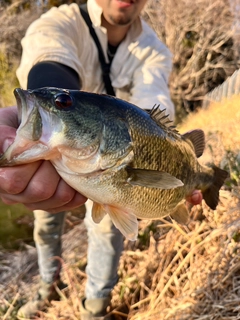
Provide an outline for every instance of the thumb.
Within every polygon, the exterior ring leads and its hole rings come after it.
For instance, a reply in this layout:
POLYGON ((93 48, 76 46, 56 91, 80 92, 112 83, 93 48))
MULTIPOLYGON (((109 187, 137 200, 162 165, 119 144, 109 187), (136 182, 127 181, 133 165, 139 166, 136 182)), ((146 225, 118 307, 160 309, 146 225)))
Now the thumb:
POLYGON ((0 128, 0 153, 4 153, 7 149, 13 142, 15 138, 16 134, 16 129, 8 126, 5 126, 1 125, 0 128))
POLYGON ((2 152, 4 153, 13 142, 14 140, 14 138, 7 138, 3 141, 2 148, 2 152))

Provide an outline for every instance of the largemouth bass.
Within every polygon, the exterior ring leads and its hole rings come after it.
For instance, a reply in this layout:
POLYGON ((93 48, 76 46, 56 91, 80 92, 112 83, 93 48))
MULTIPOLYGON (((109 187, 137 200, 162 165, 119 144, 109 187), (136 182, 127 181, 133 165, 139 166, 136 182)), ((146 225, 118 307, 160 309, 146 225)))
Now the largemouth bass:
POLYGON ((105 215, 109 214, 114 224, 128 238, 132 240, 136 239, 138 231, 138 223, 137 218, 146 219, 156 219, 170 215, 179 222, 185 223, 188 219, 188 212, 184 203, 186 197, 195 189, 201 189, 205 201, 210 208, 215 209, 219 200, 219 191, 227 176, 227 172, 215 166, 209 167, 200 165, 197 159, 203 152, 205 144, 204 139, 204 133, 200 130, 194 130, 182 135, 174 128, 166 115, 156 106, 148 113, 134 105, 113 97, 74 90, 67 90, 46 87, 34 90, 15 89, 14 93, 16 97, 19 113, 20 125, 13 143, 0 158, 0 166, 13 166, 31 162, 42 159, 50 160, 62 178, 72 187, 93 201, 92 217, 94 222, 99 223, 105 215))

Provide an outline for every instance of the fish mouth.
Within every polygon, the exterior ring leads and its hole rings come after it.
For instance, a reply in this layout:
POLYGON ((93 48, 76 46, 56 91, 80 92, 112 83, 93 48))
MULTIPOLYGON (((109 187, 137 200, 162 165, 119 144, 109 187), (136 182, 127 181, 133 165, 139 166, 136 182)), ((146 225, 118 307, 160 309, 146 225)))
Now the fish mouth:
POLYGON ((22 119, 22 115, 23 109, 25 110, 27 109, 25 95, 23 95, 22 89, 18 88, 16 88, 13 93, 14 93, 15 98, 17 103, 18 113, 18 123, 20 124, 22 119))
POLYGON ((21 88, 16 88, 13 93, 14 93, 15 98, 17 103, 18 113, 18 120, 19 126, 21 123, 23 118, 26 118, 27 114, 27 109, 28 109, 26 96, 29 96, 29 94, 27 90, 19 89, 21 88))
POLYGON ((14 94, 16 99, 18 111, 18 120, 22 133, 24 130, 24 136, 28 139, 33 141, 37 141, 41 138, 42 134, 42 126, 43 128, 42 118, 38 108, 34 103, 33 95, 31 90, 30 89, 29 91, 18 88, 14 90, 14 94))
POLYGON ((42 159, 44 154, 48 153, 48 147, 41 142, 40 139, 42 135, 42 118, 38 108, 34 102, 34 97, 31 90, 25 90, 18 88, 14 90, 14 94, 16 99, 18 111, 18 116, 19 128, 17 129, 16 136, 14 141, 0 158, 0 166, 9 166, 18 165, 35 161, 42 159))

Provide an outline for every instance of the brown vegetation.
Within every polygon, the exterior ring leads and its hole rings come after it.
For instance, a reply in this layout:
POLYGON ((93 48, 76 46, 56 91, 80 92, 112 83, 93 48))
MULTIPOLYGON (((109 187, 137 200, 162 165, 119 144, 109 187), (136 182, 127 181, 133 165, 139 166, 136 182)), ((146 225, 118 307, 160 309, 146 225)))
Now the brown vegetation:
MULTIPOLYGON (((1 28, 0 37, 0 107, 8 106, 15 104, 15 99, 13 93, 14 88, 19 86, 15 73, 20 61, 22 49, 21 48, 21 39, 24 37, 27 27, 45 11, 54 5, 58 5, 73 1, 40 1, 38 6, 36 0, 32 0, 28 1, 24 0, 1 1, 0 2, 0 24, 1 28)), ((81 4, 84 0, 74 1, 81 4)))
POLYGON ((238 39, 234 27, 234 22, 236 18, 232 13, 236 11, 234 6, 230 8, 230 2, 225 0, 199 0, 195 1, 187 0, 162 0, 156 7, 156 1, 150 1, 143 16, 153 25, 159 36, 167 45, 170 49, 173 55, 173 70, 170 81, 171 96, 176 106, 178 111, 184 109, 188 112, 196 109, 201 106, 202 100, 206 93, 210 91, 220 84, 239 67, 239 51, 237 48, 238 39))
MULTIPOLYGON (((240 229, 240 186, 239 182, 240 166, 240 135, 239 131, 240 115, 238 102, 239 95, 212 105, 205 109, 187 116, 179 127, 180 132, 202 127, 206 134, 206 149, 203 156, 200 160, 204 162, 212 162, 230 171, 230 177, 220 194, 220 202, 216 211, 209 210, 204 203, 192 208, 190 223, 186 226, 181 226, 167 218, 153 222, 140 221, 139 239, 134 243, 126 241, 119 269, 119 282, 113 290, 111 311, 119 319, 146 320, 223 320, 240 319, 240 229)), ((196 108, 207 91, 219 84, 238 67, 237 42, 231 28, 233 20, 227 1, 222 0, 174 1, 164 0, 160 3, 156 0, 148 1, 144 17, 151 22, 173 52, 174 68, 170 83, 172 95, 178 106, 184 106, 187 110, 196 108)), ((47 312, 42 312, 38 319, 46 320, 65 319, 73 320, 80 319, 80 299, 84 291, 87 236, 82 222, 63 236, 63 267, 62 276, 68 287, 62 294, 62 300, 51 304, 47 312)), ((24 252, 0 252, 0 316, 4 319, 15 319, 16 311, 25 300, 30 298, 39 279, 36 263, 36 252, 34 248, 26 246, 24 252)))
MULTIPOLYGON (((236 9, 239 0, 199 0, 195 1, 189 0, 148 0, 143 16, 156 31, 160 38, 167 44, 173 55, 173 70, 170 81, 170 87, 171 95, 180 116, 184 113, 197 109, 201 104, 204 95, 220 84, 239 67, 239 27, 236 22, 239 17, 239 13, 236 9)), ((0 41, 0 52, 5 58, 4 62, 13 77, 21 55, 20 41, 23 36, 28 25, 38 16, 53 5, 59 5, 73 1, 38 1, 38 6, 36 5, 37 1, 14 0, 0 2, 0 22, 1 26, 0 41)), ((16 86, 16 82, 9 81, 14 84, 10 88, 5 80, 9 78, 9 74, 5 75, 0 73, 0 107, 14 102, 13 96, 10 92, 16 86)), ((85 0, 78 0, 79 4, 85 0)))
MULTIPOLYGON (((191 319, 205 320, 240 319, 240 275, 240 229, 239 203, 240 195, 239 175, 240 171, 239 148, 240 134, 238 128, 240 115, 237 96, 225 101, 211 106, 207 109, 190 115, 178 129, 182 132, 201 127, 206 133, 206 150, 200 161, 205 162, 212 162, 225 168, 230 172, 230 177, 220 195, 220 202, 216 210, 212 211, 204 204, 193 207, 191 211, 191 220, 187 226, 181 226, 167 218, 153 222, 141 221, 138 240, 134 243, 125 241, 125 248, 120 262, 119 273, 119 282, 114 289, 112 297, 112 311, 118 319, 124 319, 139 320, 143 319, 154 320, 176 319, 177 320, 191 319)), ((63 236, 63 278, 69 287, 63 291, 61 301, 52 303, 47 312, 41 312, 39 319, 45 320, 60 319, 67 319, 71 320, 80 319, 80 300, 84 293, 84 287, 86 278, 85 271, 87 238, 85 226, 81 223, 63 236)), ((18 307, 31 296, 39 279, 36 268, 36 253, 34 248, 28 246, 26 251, 13 253, 2 253, 2 257, 5 261, 5 270, 2 266, 0 293, 0 305, 4 306, 3 319, 13 319, 18 307)))

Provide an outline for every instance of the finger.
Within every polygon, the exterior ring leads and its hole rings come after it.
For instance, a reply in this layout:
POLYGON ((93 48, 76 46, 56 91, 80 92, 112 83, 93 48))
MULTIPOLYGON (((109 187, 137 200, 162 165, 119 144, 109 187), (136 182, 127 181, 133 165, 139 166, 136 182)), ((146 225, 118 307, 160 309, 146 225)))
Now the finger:
POLYGON ((25 203, 41 202, 50 198, 55 194, 58 187, 59 182, 61 178, 60 177, 56 170, 53 166, 50 161, 43 161, 40 167, 39 167, 31 181, 29 183, 25 191, 24 190, 25 196, 30 200, 25 201, 25 203))
POLYGON ((56 188, 56 192, 49 198, 45 200, 42 201, 29 203, 30 204, 24 203, 32 210, 39 209, 48 211, 57 207, 61 207, 71 202, 75 196, 76 192, 73 188, 68 185, 65 181, 61 179, 58 184, 56 188))
POLYGON ((19 124, 18 123, 18 111, 16 106, 12 106, 10 107, 2 108, 0 111, 0 126, 4 125, 5 126, 14 127, 12 128, 17 128, 19 124))
POLYGON ((16 134, 16 129, 8 126, 2 126, 4 125, 0 126, 0 153, 4 153, 7 149, 13 142, 15 138, 16 134))
MULTIPOLYGON (((51 208, 47 208, 43 202, 41 204, 35 203, 37 204, 26 205, 27 208, 31 210, 35 210, 39 209, 47 211, 54 214, 59 212, 72 210, 76 208, 77 208, 85 203, 87 199, 86 197, 77 192, 75 192, 75 194, 71 201, 64 205, 55 207, 51 206, 51 208), (44 207, 41 207, 42 206, 44 207)), ((56 206, 56 201, 55 204, 56 206)))
POLYGON ((30 178, 30 180, 28 176, 28 182, 26 186, 23 191, 17 194, 7 194, 1 197, 3 201, 8 204, 18 203, 29 204, 43 201, 48 199, 52 197, 55 193, 58 186, 59 180, 60 182, 60 177, 53 166, 49 161, 41 161, 37 169, 34 173, 30 178))
POLYGON ((38 161, 30 164, 26 164, 14 167, 10 167, 0 168, 0 195, 10 195, 8 196, 21 194, 26 189, 28 185, 35 173, 41 165, 42 161, 38 161))
POLYGON ((194 205, 200 204, 201 203, 203 198, 202 195, 201 191, 197 190, 194 190, 191 195, 187 196, 186 199, 188 202, 194 205))

